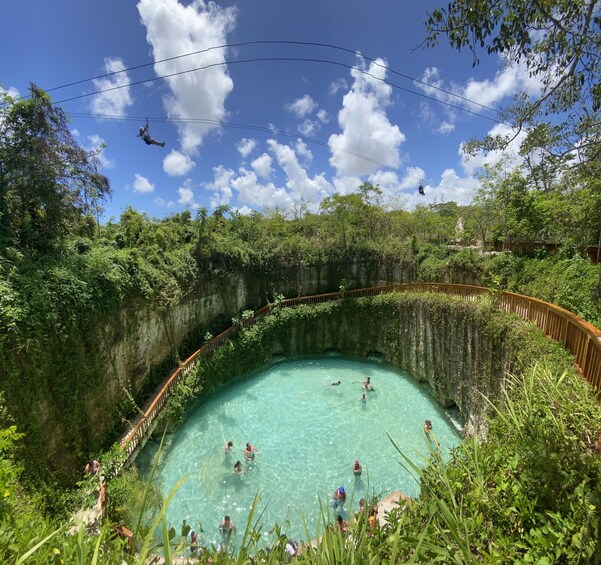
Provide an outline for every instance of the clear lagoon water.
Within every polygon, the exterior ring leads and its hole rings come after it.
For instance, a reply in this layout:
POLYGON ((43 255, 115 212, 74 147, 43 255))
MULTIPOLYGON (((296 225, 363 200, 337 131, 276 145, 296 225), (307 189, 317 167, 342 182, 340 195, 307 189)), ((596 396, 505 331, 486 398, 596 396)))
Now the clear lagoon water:
MULTIPOLYGON (((418 452, 424 454, 428 451, 423 430, 424 419, 431 419, 436 439, 445 454, 461 441, 453 421, 434 401, 426 387, 417 384, 410 376, 387 364, 340 356, 299 359, 277 363, 238 380, 199 401, 186 420, 166 441, 158 467, 158 482, 165 497, 182 477, 189 476, 170 503, 167 514, 168 523, 175 528, 178 538, 183 519, 199 534, 199 545, 216 546, 223 542, 217 528, 224 515, 230 515, 237 528, 233 543, 242 538, 254 497, 259 495, 258 513, 263 512, 261 523, 265 544, 273 542, 270 531, 276 522, 291 539, 306 540, 303 516, 311 537, 317 537, 321 514, 320 502, 332 521, 341 513, 345 519, 356 510, 360 497, 383 496, 397 489, 413 498, 419 494, 419 485, 400 464, 401 458, 388 436, 417 464, 422 464, 418 452), (344 486, 348 498, 343 508, 334 509, 331 505, 333 493, 340 486, 344 486), (246 442, 256 446, 258 453, 250 464, 243 456, 246 442), (366 393, 366 402, 362 401, 362 383, 369 376, 375 391, 366 393), (352 474, 354 460, 359 460, 364 470, 359 480, 352 474), (237 477, 232 469, 238 459, 242 462, 245 472, 237 477), (228 440, 234 441, 231 453, 226 455, 223 448, 228 440)), ((157 452, 157 443, 149 442, 135 462, 143 474, 147 473, 157 452)))

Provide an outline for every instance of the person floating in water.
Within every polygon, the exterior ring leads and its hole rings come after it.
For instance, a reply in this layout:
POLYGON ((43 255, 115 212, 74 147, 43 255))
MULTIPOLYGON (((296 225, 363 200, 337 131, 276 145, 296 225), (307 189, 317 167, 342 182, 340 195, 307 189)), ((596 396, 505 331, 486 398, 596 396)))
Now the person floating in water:
POLYGON ((144 127, 139 128, 139 132, 138 137, 141 137, 144 142, 148 145, 156 145, 161 147, 165 147, 165 142, 160 142, 152 138, 149 133, 149 125, 148 118, 146 118, 146 123, 144 127))
POLYGON ((356 459, 353 466, 353 473, 355 476, 356 477, 360 477, 362 473, 362 467, 358 459, 356 459))
POLYGON ((235 463, 234 467, 234 471, 235 475, 239 475, 244 473, 244 469, 240 460, 239 460, 235 463))
POLYGON ((333 382, 329 385, 326 385, 331 387, 335 386, 339 386, 341 383, 340 379, 339 381, 333 382))
POLYGON ((259 452, 258 451, 256 447, 249 443, 247 443, 245 448, 244 455, 245 459, 250 461, 254 460, 255 456, 255 454, 259 452))

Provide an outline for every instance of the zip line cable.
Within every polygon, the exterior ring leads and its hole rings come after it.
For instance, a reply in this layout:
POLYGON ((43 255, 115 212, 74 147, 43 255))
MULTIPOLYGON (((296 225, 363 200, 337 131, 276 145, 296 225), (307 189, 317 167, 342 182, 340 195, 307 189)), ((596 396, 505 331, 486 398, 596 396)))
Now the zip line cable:
POLYGON ((239 42, 208 47, 204 49, 175 56, 163 59, 150 63, 141 64, 123 69, 102 74, 47 89, 46 93, 91 81, 116 75, 122 73, 147 67, 162 63, 209 52, 212 50, 263 44, 271 45, 275 44, 288 45, 314 46, 332 49, 355 55, 359 55, 364 59, 375 64, 375 65, 388 71, 393 74, 452 96, 469 103, 499 114, 499 110, 469 99, 453 92, 410 76, 399 72, 385 65, 378 63, 376 59, 362 54, 358 51, 332 44, 315 42, 284 40, 255 40, 251 41, 239 42))
MULTIPOLYGON (((244 129, 254 131, 269 133, 280 136, 298 139, 336 151, 362 159, 383 168, 389 168, 390 166, 377 160, 345 148, 335 146, 323 141, 287 131, 248 124, 242 124, 227 122, 205 118, 157 118, 155 117, 150 119, 155 122, 196 123, 203 123, 236 129, 244 129)), ((145 118, 139 117, 104 114, 96 114, 72 113, 71 117, 98 119, 107 119, 121 121, 143 121, 145 118)))
POLYGON ((399 90, 425 98, 439 103, 451 108, 464 112, 498 123, 502 123, 500 120, 468 109, 448 102, 443 101, 423 93, 402 87, 354 66, 339 62, 324 59, 304 58, 276 57, 262 57, 260 58, 255 58, 216 63, 209 64, 204 66, 172 73, 138 81, 132 82, 126 85, 119 85, 93 92, 86 93, 53 102, 54 105, 59 104, 104 93, 113 91, 132 86, 140 85, 181 75, 220 66, 256 62, 276 62, 280 61, 291 62, 310 62, 328 64, 358 71, 363 74, 399 90))

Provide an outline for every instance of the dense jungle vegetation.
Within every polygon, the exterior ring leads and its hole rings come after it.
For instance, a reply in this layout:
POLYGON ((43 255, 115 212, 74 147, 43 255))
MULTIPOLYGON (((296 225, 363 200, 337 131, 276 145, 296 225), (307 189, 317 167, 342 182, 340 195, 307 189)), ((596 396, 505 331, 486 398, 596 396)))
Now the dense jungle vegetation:
MULTIPOLYGON (((428 15, 426 47, 447 37, 453 47, 471 49, 476 65, 479 49, 526 61, 532 75, 542 79, 543 91, 536 102, 519 96, 504 118, 527 133, 521 145, 521 165, 504 163, 482 170, 480 189, 469 207, 441 201, 404 211, 401 201, 384 201, 379 187, 364 182, 353 194, 329 196, 315 210, 304 204, 289 212, 274 209, 243 215, 227 207, 186 211, 158 221, 130 208, 118 218, 101 223, 102 203, 112 194, 108 180, 100 171, 97 152, 86 152, 73 140, 65 114, 34 84, 29 98, 16 101, 5 95, 0 106, 0 553, 6 563, 122 563, 123 543, 111 537, 111 523, 155 510, 155 526, 168 535, 163 503, 152 486, 141 482, 130 469, 118 478, 119 452, 108 450, 101 459, 112 489, 112 511, 99 532, 68 534, 67 517, 93 489, 91 481, 67 487, 45 457, 45 446, 31 439, 38 430, 31 400, 35 390, 61 402, 66 422, 73 426, 75 455, 83 463, 91 455, 84 431, 77 431, 79 399, 89 385, 78 376, 87 352, 71 350, 72 338, 134 301, 167 310, 209 274, 251 270, 267 274, 276 266, 305 266, 356 261, 402 266, 410 280, 472 283, 531 295, 558 304, 601 327, 600 270, 587 254, 587 246, 601 242, 600 108, 601 104, 599 2, 558 2, 458 0, 428 15), (45 364, 47 350, 57 350, 63 360, 45 364)), ((584 563, 601 561, 599 522, 601 463, 594 446, 600 432, 601 413, 594 395, 573 372, 557 366, 529 368, 514 378, 494 412, 487 441, 466 440, 446 466, 434 450, 424 470, 416 470, 423 495, 392 518, 387 528, 370 532, 364 516, 354 524, 352 540, 328 529, 321 544, 298 559, 313 563, 355 562, 489 562, 584 563)), ((501 136, 471 141, 465 151, 503 151, 509 140, 501 136)), ((250 529, 238 557, 208 553, 213 562, 249 562, 253 536, 250 529)), ((140 530, 138 554, 127 559, 142 563, 152 548, 152 529, 140 530)), ((275 546, 270 554, 257 550, 253 561, 276 563, 283 559, 284 547, 275 546)), ((329 290, 353 287, 353 280, 339 280, 329 290)))

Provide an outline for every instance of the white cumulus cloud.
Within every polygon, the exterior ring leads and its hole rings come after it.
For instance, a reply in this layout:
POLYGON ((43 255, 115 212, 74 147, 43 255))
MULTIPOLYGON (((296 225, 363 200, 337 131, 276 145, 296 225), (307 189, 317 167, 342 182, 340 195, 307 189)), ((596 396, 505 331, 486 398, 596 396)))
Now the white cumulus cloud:
POLYGON ((195 201, 195 197, 194 192, 192 188, 192 183, 190 179, 186 179, 181 187, 178 188, 177 191, 179 195, 179 199, 177 200, 177 204, 190 208, 197 208, 200 206, 195 201))
POLYGON ((163 159, 163 168, 164 172, 171 176, 182 176, 187 174, 195 165, 194 161, 187 155, 177 150, 173 150, 163 159))
MULTIPOLYGON (((444 103, 463 107, 471 111, 495 118, 498 117, 494 112, 504 100, 509 100, 519 92, 525 92, 530 96, 537 96, 541 93, 542 85, 540 78, 530 76, 526 64, 522 61, 516 63, 507 61, 499 56, 499 68, 492 79, 478 80, 471 78, 463 85, 452 81, 447 83, 443 80, 441 71, 436 67, 430 67, 426 68, 420 80, 414 83, 416 87, 431 97, 444 103)), ((427 103, 429 110, 428 118, 435 131, 445 134, 454 129, 454 123, 460 114, 456 108, 444 107, 446 118, 441 124, 431 105, 427 103)), ((426 117, 426 109, 422 108, 422 116, 426 117)))
MULTIPOLYGON (((140 0, 137 6, 143 24, 147 31, 147 41, 152 47, 154 59, 158 61, 186 53, 191 53, 227 43, 227 34, 235 27, 236 7, 222 7, 211 1, 195 0, 186 4, 173 0, 140 0)), ((222 121, 225 116, 225 100, 234 87, 225 65, 226 49, 213 49, 190 56, 155 64, 156 75, 165 75, 184 71, 184 73, 166 79, 170 93, 163 98, 164 106, 169 117, 183 120, 196 119, 200 117, 215 121, 222 121), (185 71, 210 65, 214 66, 192 72, 185 71)), ((177 126, 182 150, 185 154, 195 154, 207 135, 220 126, 213 123, 179 122, 177 126)))
POLYGON ((94 151, 97 155, 97 157, 103 169, 107 169, 115 167, 115 162, 106 155, 106 149, 107 145, 104 139, 100 136, 96 134, 88 136, 89 144, 86 144, 84 148, 89 151, 94 151))
POLYGON ((136 172, 133 185, 135 193, 143 194, 153 192, 156 186, 150 182, 147 178, 143 176, 136 172))
POLYGON ((257 145, 256 139, 248 138, 243 138, 236 144, 236 148, 241 155, 245 158, 254 150, 257 145))
POLYGON ((268 180, 272 172, 272 158, 268 154, 264 153, 252 162, 251 165, 256 174, 264 179, 268 180))
POLYGON ((305 118, 309 114, 313 112, 317 107, 317 103, 308 95, 304 95, 304 96, 296 100, 292 103, 285 106, 286 110, 293 113, 300 119, 305 118))
POLYGON ((275 156, 277 162, 286 174, 287 178, 286 186, 293 195, 296 200, 302 199, 309 203, 318 202, 331 191, 331 185, 325 178, 324 174, 317 175, 312 178, 309 177, 306 171, 299 162, 298 158, 293 148, 279 143, 273 139, 268 139, 267 145, 275 156))
POLYGON ((372 173, 382 165, 395 168, 400 165, 399 145, 405 140, 405 136, 396 125, 390 124, 385 109, 390 103, 391 87, 382 81, 386 75, 385 61, 378 59, 371 63, 368 71, 371 77, 355 68, 351 72, 355 82, 343 98, 343 106, 338 115, 338 123, 343 133, 330 135, 329 142, 333 152, 329 162, 337 171, 337 176, 359 176, 372 173), (370 158, 368 159, 360 158, 358 154, 370 158))
POLYGON ((106 58, 104 62, 104 70, 108 73, 118 73, 107 77, 96 79, 92 82, 96 91, 107 91, 91 97, 90 102, 90 108, 94 113, 104 115, 124 115, 127 109, 133 102, 129 88, 130 80, 126 71, 123 70, 126 68, 121 58, 106 58))
POLYGON ((468 155, 463 150, 463 144, 460 145, 458 152, 461 158, 462 168, 466 174, 471 175, 482 169, 486 165, 493 165, 503 161, 511 168, 522 163, 523 159, 519 154, 520 145, 524 140, 528 132, 524 131, 518 132, 507 125, 503 124, 496 124, 487 134, 493 137, 498 136, 513 138, 510 144, 504 149, 485 152, 481 149, 474 155, 468 155))

